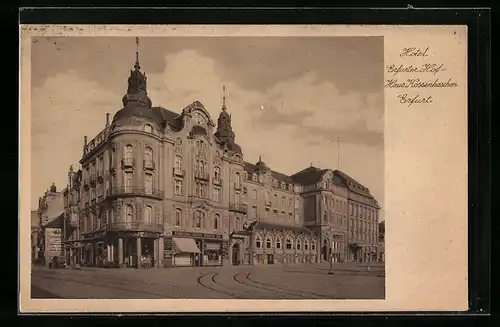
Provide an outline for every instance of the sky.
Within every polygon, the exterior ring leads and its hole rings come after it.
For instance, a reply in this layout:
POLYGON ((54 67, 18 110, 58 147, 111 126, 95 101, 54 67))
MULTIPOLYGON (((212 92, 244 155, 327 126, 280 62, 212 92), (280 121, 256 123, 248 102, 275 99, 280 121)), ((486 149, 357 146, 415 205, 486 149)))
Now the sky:
MULTIPOLYGON (((226 86, 226 100, 237 142, 243 149, 245 161, 255 163, 260 157, 273 170, 290 175, 312 165, 321 168, 340 169, 368 187, 383 209, 384 197, 384 144, 383 39, 379 37, 144 37, 140 39, 139 53, 142 69, 148 78, 148 93, 154 105, 180 113, 183 108, 195 101, 201 101, 215 122, 222 106, 222 85, 226 86)), ((54 182, 60 191, 66 186, 69 166, 79 167, 78 162, 83 152, 84 135, 91 139, 104 128, 106 112, 112 115, 122 108, 121 99, 126 92, 127 80, 135 60, 136 45, 135 38, 125 37, 37 37, 32 40, 31 76, 32 126, 32 211, 37 208, 39 198, 54 182)))

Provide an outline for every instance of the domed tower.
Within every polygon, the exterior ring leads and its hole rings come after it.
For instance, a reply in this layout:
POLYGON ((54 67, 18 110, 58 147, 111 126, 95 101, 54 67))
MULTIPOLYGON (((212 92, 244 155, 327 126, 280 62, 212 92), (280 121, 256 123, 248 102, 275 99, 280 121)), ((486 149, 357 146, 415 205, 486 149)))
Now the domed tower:
POLYGON ((56 193, 57 191, 57 189, 54 183, 53 182, 50 188, 50 192, 52 193, 56 193))
POLYGON ((219 116, 218 121, 217 130, 214 135, 221 141, 223 145, 227 145, 230 150, 235 152, 242 153, 241 148, 235 142, 235 134, 232 129, 231 122, 231 115, 227 112, 225 90, 225 86, 223 86, 223 100, 222 111, 219 116))

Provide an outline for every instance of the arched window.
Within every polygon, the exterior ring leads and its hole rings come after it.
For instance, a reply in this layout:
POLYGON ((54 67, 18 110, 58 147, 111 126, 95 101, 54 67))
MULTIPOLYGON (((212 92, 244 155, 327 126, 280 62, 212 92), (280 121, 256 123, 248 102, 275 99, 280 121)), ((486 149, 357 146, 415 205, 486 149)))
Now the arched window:
POLYGON ((181 226, 182 212, 180 209, 176 209, 175 212, 175 220, 174 222, 175 226, 181 226))
POLYGON ((259 234, 258 236, 257 234, 255 244, 256 248, 261 248, 262 246, 262 240, 259 234))
POLYGON ((203 224, 204 217, 204 213, 202 211, 196 210, 194 214, 194 222, 193 224, 195 228, 202 228, 203 224))
POLYGON ((311 248, 312 250, 316 250, 316 241, 314 240, 312 240, 311 244, 311 248))
POLYGON ((304 250, 309 250, 309 240, 307 239, 305 239, 304 244, 304 250))
POLYGON ((278 236, 276 239, 276 249, 281 249, 281 246, 282 240, 281 236, 278 236))
POLYGON ((217 213, 214 217, 213 226, 216 231, 219 227, 219 216, 217 213))
POLYGON ((179 174, 180 173, 182 172, 182 166, 183 160, 181 156, 177 155, 175 157, 175 172, 179 174))
POLYGON ((266 248, 268 248, 268 249, 272 248, 272 243, 270 238, 268 237, 266 240, 266 248))
POLYGON ((221 171, 220 173, 220 167, 214 167, 214 179, 216 180, 220 180, 221 176, 220 175, 221 171))
POLYGON ((152 207, 148 205, 146 207, 145 205, 144 215, 144 219, 146 224, 151 225, 152 223, 152 207))
POLYGON ((147 133, 152 133, 153 131, 153 129, 151 125, 147 124, 144 126, 144 131, 147 133))
POLYGON ((297 239, 296 245, 296 249, 298 250, 302 250, 301 249, 302 242, 301 239, 297 239))
POLYGON ((126 218, 126 222, 130 222, 132 221, 133 211, 133 207, 131 205, 127 205, 125 209, 126 209, 125 211, 126 215, 125 220, 126 218))
POLYGON ((255 188, 252 192, 252 199, 257 200, 257 191, 255 188))
POLYGON ((291 250, 293 247, 293 242, 291 238, 289 237, 287 237, 286 242, 286 249, 291 250))
POLYGON ((133 149, 132 145, 129 144, 124 147, 124 159, 132 159, 133 157, 133 149))
POLYGON ((235 175, 235 186, 238 190, 241 186, 240 173, 237 172, 235 175))

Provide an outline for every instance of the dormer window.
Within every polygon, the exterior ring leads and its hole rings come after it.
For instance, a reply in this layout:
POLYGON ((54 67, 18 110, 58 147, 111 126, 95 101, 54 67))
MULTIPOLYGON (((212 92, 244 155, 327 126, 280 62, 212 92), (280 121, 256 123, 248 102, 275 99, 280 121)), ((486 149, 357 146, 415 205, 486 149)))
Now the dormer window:
POLYGON ((153 129, 151 125, 147 124, 144 126, 144 131, 147 133, 152 133, 153 131, 153 129))
POLYGON ((252 174, 252 181, 256 182, 257 180, 257 175, 256 174, 252 174))

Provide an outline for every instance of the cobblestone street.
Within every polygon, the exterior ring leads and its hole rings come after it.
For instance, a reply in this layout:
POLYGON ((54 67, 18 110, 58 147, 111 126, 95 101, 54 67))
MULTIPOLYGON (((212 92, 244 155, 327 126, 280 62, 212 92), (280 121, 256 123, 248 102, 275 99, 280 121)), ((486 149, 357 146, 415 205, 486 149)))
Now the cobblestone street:
POLYGON ((300 265, 266 266, 207 267, 199 268, 141 269, 110 269, 85 267, 79 270, 69 269, 49 269, 33 265, 31 278, 32 290, 32 298, 132 299, 176 298, 206 299, 383 299, 385 295, 385 274, 383 265, 373 265, 367 270, 365 265, 349 264, 335 264, 333 274, 329 274, 329 264, 300 265))

